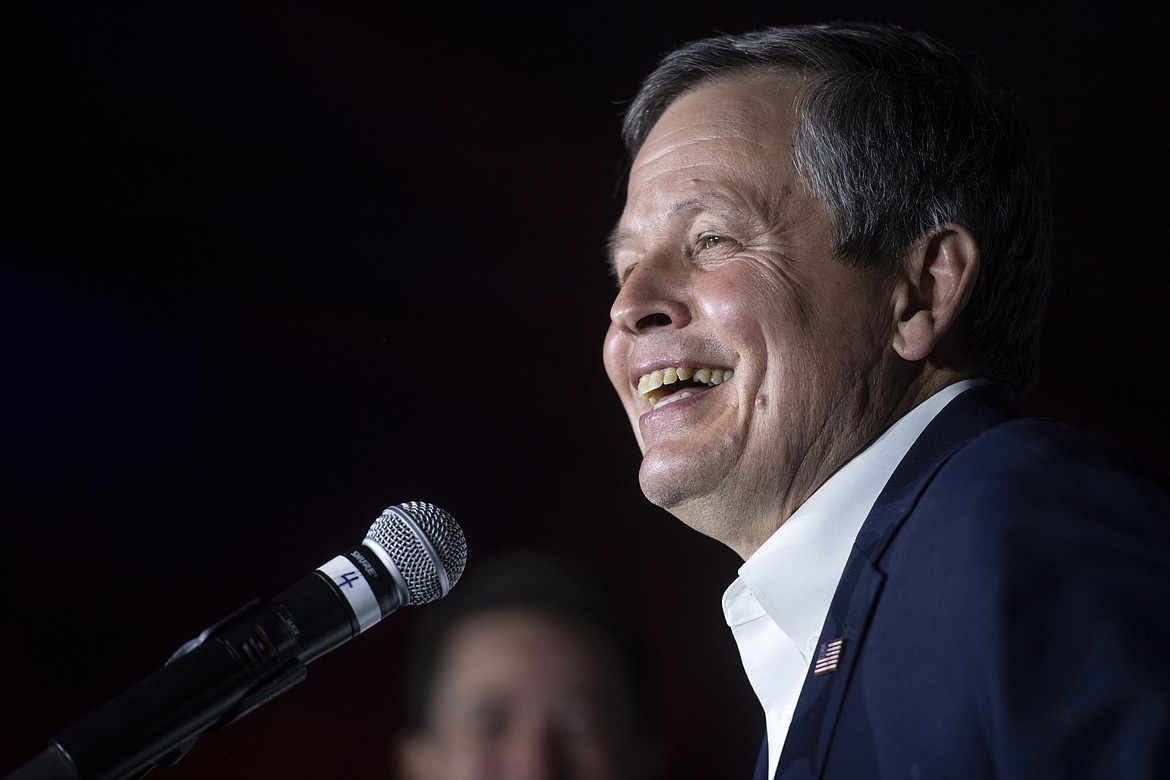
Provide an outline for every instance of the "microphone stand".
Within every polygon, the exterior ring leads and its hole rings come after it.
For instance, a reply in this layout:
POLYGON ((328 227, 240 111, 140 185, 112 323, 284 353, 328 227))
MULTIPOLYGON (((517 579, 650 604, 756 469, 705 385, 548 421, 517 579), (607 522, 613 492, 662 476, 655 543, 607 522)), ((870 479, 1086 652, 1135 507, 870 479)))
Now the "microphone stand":
POLYGON ((190 750, 198 738, 231 723, 293 687, 307 677, 306 663, 354 636, 360 630, 355 621, 338 619, 339 615, 351 614, 334 586, 319 572, 314 572, 270 603, 255 599, 181 647, 162 668, 59 733, 44 752, 7 776, 4 780, 122 780, 141 777, 158 765, 172 766, 190 750))

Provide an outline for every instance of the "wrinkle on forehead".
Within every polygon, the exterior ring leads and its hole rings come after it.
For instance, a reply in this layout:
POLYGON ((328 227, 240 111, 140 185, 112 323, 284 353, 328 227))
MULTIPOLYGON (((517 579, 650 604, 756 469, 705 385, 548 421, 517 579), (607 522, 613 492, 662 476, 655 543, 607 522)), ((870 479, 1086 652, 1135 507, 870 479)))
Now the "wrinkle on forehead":
POLYGON ((754 169, 766 161, 778 170, 793 171, 793 133, 797 125, 798 95, 803 83, 790 77, 775 74, 713 81, 684 93, 667 108, 651 130, 633 163, 630 175, 630 195, 662 172, 693 172, 698 178, 720 172, 713 169, 713 152, 723 166, 737 161, 754 169))
MULTIPOLYGON (((701 81, 683 92, 668 105, 651 129, 636 157, 641 158, 647 146, 673 141, 672 136, 680 132, 691 133, 694 141, 734 138, 756 145, 761 138, 760 129, 774 124, 780 136, 788 136, 795 127, 799 109, 800 93, 808 81, 783 72, 744 72, 701 81), (683 105, 700 100, 711 108, 708 125, 691 121, 681 125, 675 120, 683 105), (708 134, 698 135, 705 128, 708 134)), ((761 139, 772 140, 776 135, 764 134, 761 139)), ((645 160, 651 163, 656 155, 645 160)))
POLYGON ((689 212, 734 213, 741 218, 753 216, 760 233, 776 237, 820 204, 796 172, 792 149, 800 93, 807 80, 786 72, 745 72, 698 83, 670 104, 652 128, 635 159, 630 172, 626 211, 607 243, 609 264, 616 273, 618 253, 637 248, 645 231, 689 212))

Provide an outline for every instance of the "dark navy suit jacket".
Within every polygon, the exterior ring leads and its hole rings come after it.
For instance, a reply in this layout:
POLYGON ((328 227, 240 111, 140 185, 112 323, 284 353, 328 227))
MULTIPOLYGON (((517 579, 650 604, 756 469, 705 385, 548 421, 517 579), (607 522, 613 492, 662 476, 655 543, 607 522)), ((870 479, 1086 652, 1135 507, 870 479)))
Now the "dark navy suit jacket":
MULTIPOLYGON (((1170 778, 1170 493, 1138 463, 1094 436, 1048 421, 1020 417, 1010 389, 994 384, 961 394, 928 426, 894 473, 863 525, 831 605, 818 652, 823 674, 807 676, 777 770, 776 778, 1170 778), (829 645, 840 638, 839 654, 829 645)), ((766 743, 755 777, 766 777, 766 743)))

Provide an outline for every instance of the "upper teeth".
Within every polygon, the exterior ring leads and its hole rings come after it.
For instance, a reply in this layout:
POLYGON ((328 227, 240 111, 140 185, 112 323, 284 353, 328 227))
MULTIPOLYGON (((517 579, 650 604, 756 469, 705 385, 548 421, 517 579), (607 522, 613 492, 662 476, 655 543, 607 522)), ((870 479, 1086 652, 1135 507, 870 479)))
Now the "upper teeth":
MULTIPOLYGON (((733 378, 733 369, 678 367, 668 367, 663 369, 653 371, 640 377, 638 381, 637 392, 655 408, 661 405, 660 401, 668 392, 660 388, 678 382, 692 379, 698 382, 713 386, 720 384, 724 381, 733 378)), ((667 401, 680 400, 693 394, 685 391, 667 401)))

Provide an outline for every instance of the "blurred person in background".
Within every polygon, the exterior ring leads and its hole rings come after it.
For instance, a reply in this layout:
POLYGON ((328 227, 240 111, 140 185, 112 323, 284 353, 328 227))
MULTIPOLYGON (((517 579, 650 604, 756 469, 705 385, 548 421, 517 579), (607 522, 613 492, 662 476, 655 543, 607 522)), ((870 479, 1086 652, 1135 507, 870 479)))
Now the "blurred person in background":
POLYGON ((647 724, 644 684, 638 648, 605 589, 592 577, 560 561, 532 552, 507 554, 470 569, 457 590, 427 613, 412 644, 407 670, 407 728, 393 740, 391 760, 393 774, 406 780, 535 780, 557 778, 580 780, 640 780, 656 776, 659 757, 647 724))

